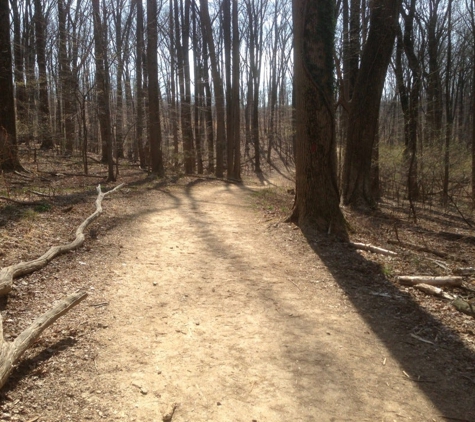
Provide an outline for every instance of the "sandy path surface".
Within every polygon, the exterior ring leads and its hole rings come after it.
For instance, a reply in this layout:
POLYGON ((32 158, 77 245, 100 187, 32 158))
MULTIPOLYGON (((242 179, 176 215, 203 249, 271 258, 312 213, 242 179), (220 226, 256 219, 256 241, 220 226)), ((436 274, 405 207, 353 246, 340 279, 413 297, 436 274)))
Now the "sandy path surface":
POLYGON ((419 389, 418 384, 408 379, 399 363, 359 315, 317 255, 312 252, 299 232, 290 228, 288 242, 276 242, 249 200, 249 189, 239 186, 197 181, 185 187, 168 190, 151 203, 139 204, 138 216, 116 262, 105 263, 110 269, 108 323, 105 329, 98 332, 99 352, 95 360, 96 373, 87 402, 100 404, 104 411, 97 419, 137 421, 162 421, 175 408, 172 421, 382 421, 405 420, 422 421, 439 420, 440 413, 419 389))

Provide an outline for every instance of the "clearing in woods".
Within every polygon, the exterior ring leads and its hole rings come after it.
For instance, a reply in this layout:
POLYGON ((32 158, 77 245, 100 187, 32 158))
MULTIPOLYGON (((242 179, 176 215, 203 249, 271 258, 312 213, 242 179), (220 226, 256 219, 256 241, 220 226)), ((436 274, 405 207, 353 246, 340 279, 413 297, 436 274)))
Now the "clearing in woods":
MULTIPOLYGON (((14 403, 16 388, 22 392, 24 420, 47 421, 119 420, 144 422, 151 421, 411 421, 475 420, 474 384, 460 375, 461 350, 451 350, 459 344, 425 342, 409 335, 412 325, 431 318, 378 272, 359 254, 324 238, 309 240, 288 223, 268 223, 251 199, 261 193, 262 185, 238 185, 200 179, 151 190, 140 200, 131 201, 127 210, 104 201, 105 214, 126 214, 122 223, 99 235, 89 261, 89 284, 97 292, 70 314, 86 313, 85 325, 92 324, 97 328, 87 333, 90 351, 81 350, 81 337, 58 351, 60 371, 53 369, 35 381, 42 388, 62 397, 35 413, 25 401, 29 396, 20 379, 7 386, 7 397, 14 403), (74 362, 68 354, 76 348, 82 355, 74 362), (352 271, 355 267, 362 270, 357 278, 352 271)), ((473 364, 473 356, 465 350, 464 364, 473 364)))

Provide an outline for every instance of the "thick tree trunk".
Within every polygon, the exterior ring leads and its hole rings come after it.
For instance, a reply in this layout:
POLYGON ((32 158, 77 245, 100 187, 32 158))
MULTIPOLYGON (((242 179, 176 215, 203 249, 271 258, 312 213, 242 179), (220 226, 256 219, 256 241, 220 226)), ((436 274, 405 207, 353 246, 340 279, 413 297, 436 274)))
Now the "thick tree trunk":
POLYGON ((2 98, 0 102, 0 170, 7 171, 21 170, 22 168, 19 162, 16 139, 16 127, 14 95, 12 68, 12 61, 10 37, 9 8, 9 0, 0 0, 0 44, 3 48, 0 48, 0 91, 2 98))
POLYGON ((350 107, 347 141, 343 172, 343 200, 344 204, 358 207, 373 208, 375 204, 371 188, 371 166, 373 147, 378 125, 380 102, 386 74, 390 60, 396 34, 398 15, 401 0, 375 0, 372 5, 370 28, 367 41, 362 54, 360 70, 355 85, 350 107))
POLYGON ((333 42, 335 29, 333 24, 334 4, 332 0, 315 1, 311 0, 294 0, 294 64, 296 103, 296 201, 291 219, 297 223, 303 231, 316 231, 334 234, 346 238, 346 225, 339 206, 339 194, 336 177, 336 146, 333 101, 333 42))
MULTIPOLYGON (((11 4, 13 20, 14 36, 13 49, 14 47, 15 78, 16 104, 17 118, 20 124, 27 124, 27 96, 24 71, 24 56, 21 33, 21 23, 17 0, 12 0, 11 4)), ((21 132, 18 135, 18 141, 21 142, 21 132)))

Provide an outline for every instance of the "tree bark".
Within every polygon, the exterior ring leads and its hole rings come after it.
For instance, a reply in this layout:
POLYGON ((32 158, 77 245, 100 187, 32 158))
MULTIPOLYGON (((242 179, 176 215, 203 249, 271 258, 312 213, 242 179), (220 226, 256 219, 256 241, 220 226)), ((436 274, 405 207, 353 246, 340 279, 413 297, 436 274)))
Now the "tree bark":
POLYGON ((108 181, 115 181, 113 162, 112 141, 112 134, 110 110, 109 87, 107 81, 106 68, 105 64, 106 56, 106 52, 104 44, 104 30, 105 26, 101 20, 99 0, 92 0, 93 10, 94 32, 95 55, 96 73, 97 95, 99 122, 100 126, 102 145, 103 145, 102 156, 108 165, 108 181))
POLYGON ((333 42, 335 30, 333 17, 335 3, 331 0, 294 0, 293 5, 294 27, 294 64, 296 103, 296 198, 291 220, 296 222, 304 232, 315 231, 334 234, 347 239, 346 225, 339 206, 339 194, 336 177, 336 146, 333 101, 333 42))
POLYGON ((16 135, 16 125, 15 110, 14 93, 12 69, 12 59, 10 37, 9 0, 0 0, 0 90, 2 97, 0 104, 0 169, 4 171, 9 171, 22 170, 18 157, 18 153, 16 135))
POLYGON ((72 154, 74 143, 74 135, 75 125, 73 100, 74 96, 74 80, 67 52, 67 45, 66 14, 65 5, 63 0, 58 0, 59 52, 60 80, 61 102, 63 109, 64 131, 65 149, 67 154, 72 154))
POLYGON ((144 110, 143 73, 143 60, 144 48, 143 25, 143 6, 141 0, 135 0, 137 6, 136 39, 136 109, 136 120, 136 142, 139 159, 140 167, 145 169, 146 165, 146 161, 145 157, 143 139, 144 110))
POLYGON ((51 129, 50 120, 50 114, 46 65, 46 20, 45 18, 41 0, 34 0, 35 10, 35 15, 36 47, 37 64, 38 68, 39 86, 39 128, 38 132, 41 140, 41 149, 50 149, 54 148, 54 142, 51 129))
POLYGON ((367 208, 373 208, 375 204, 371 188, 371 165, 373 146, 378 126, 380 102, 386 74, 390 60, 396 34, 398 15, 401 0, 374 0, 371 13, 369 34, 361 58, 361 65, 355 85, 350 107, 348 126, 347 144, 344 161, 343 176, 343 204, 352 206, 367 208))
POLYGON ((208 0, 200 0, 200 10, 203 33, 208 46, 211 64, 211 70, 215 95, 216 113, 216 124, 217 128, 216 141, 216 177, 223 177, 224 171, 224 148, 226 135, 225 134, 225 109, 223 83, 219 71, 214 40, 213 38, 211 22, 208 7, 208 0))
POLYGON ((165 173, 164 169, 162 151, 162 141, 160 117, 159 104, 158 65, 157 57, 158 39, 157 14, 157 0, 147 0, 147 34, 148 38, 147 51, 147 56, 149 107, 149 138, 151 158, 151 171, 159 177, 163 177, 165 173))
POLYGON ((232 105, 232 113, 231 113, 233 133, 233 142, 232 146, 234 153, 234 167, 232 177, 237 180, 241 180, 241 174, 240 123, 240 44, 238 16, 238 0, 233 0, 232 3, 232 82, 232 93, 231 97, 232 105))

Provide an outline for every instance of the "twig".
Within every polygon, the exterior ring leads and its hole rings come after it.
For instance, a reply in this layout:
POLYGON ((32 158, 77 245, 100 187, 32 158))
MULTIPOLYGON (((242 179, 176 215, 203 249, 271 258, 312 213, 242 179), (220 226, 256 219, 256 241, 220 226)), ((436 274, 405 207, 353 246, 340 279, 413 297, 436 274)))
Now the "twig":
POLYGON ((290 279, 288 280, 293 284, 301 291, 303 290, 295 283, 295 282, 290 279))
POLYGON ((425 339, 415 334, 411 333, 410 332, 410 336, 424 343, 430 344, 433 345, 435 344, 431 341, 425 339))
POLYGON ((109 302, 101 302, 103 303, 94 304, 90 304, 91 307, 100 307, 109 305, 109 302))

